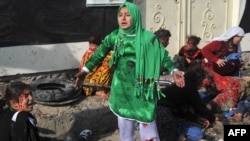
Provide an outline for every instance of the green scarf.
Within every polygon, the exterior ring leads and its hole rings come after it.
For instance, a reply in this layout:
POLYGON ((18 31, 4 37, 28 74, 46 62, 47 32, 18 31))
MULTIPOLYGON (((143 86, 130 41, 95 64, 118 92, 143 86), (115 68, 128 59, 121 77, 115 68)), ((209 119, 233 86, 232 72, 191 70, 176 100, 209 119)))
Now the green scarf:
MULTIPOLYGON (((142 28, 142 24, 141 15, 139 8, 134 4, 129 2, 124 2, 126 3, 121 4, 118 11, 123 7, 127 7, 131 17, 132 17, 132 25, 129 29, 125 30, 119 27, 119 31, 115 46, 119 48, 121 35, 122 36, 127 34, 132 35, 130 34, 135 34, 136 59, 136 66, 135 95, 138 97, 142 97, 146 99, 147 100, 151 99, 151 100, 155 99, 155 91, 156 85, 154 81, 159 80, 160 74, 160 70, 165 52, 161 49, 162 47, 156 38, 152 32, 146 31, 142 28), (150 41, 154 39, 157 40, 157 41, 150 41)), ((120 53, 115 48, 114 52, 113 57, 112 59, 117 60, 113 58, 119 58, 120 53)), ((157 88, 159 98, 161 94, 159 86, 157 88)))

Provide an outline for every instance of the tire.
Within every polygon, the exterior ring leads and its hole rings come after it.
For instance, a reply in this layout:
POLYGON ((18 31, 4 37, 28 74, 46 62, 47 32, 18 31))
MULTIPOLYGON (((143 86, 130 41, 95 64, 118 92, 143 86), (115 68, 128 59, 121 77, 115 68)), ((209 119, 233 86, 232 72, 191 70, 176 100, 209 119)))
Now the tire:
POLYGON ((74 96, 76 97, 73 97, 70 99, 63 101, 54 101, 56 102, 52 101, 48 102, 40 101, 35 100, 35 103, 49 106, 61 106, 73 103, 81 100, 85 98, 85 94, 84 96, 80 90, 79 92, 78 90, 77 95, 74 96))
POLYGON ((34 88, 33 97, 35 102, 38 103, 46 103, 53 102, 53 103, 66 101, 70 101, 73 99, 77 99, 78 96, 82 95, 81 90, 76 90, 72 81, 67 80, 55 79, 40 79, 38 80, 32 81, 31 84, 34 88))

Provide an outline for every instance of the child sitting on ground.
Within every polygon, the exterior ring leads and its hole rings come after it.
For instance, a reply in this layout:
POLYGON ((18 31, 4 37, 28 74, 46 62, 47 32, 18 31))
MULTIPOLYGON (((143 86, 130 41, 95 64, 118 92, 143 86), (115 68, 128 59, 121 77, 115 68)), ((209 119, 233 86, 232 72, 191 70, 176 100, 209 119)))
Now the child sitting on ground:
POLYGON ((38 134, 38 130, 36 126, 36 120, 34 116, 30 113, 33 109, 33 103, 32 90, 31 86, 20 81, 16 81, 11 83, 7 86, 6 93, 4 98, 8 107, 4 109, 3 110, 0 115, 0 134, 1 140, 6 141, 40 141, 40 138, 38 134))
POLYGON ((192 35, 190 36, 188 36, 186 44, 181 48, 177 56, 175 56, 176 58, 177 68, 179 68, 181 70, 186 71, 188 67, 192 66, 199 65, 201 64, 202 56, 201 49, 198 48, 198 45, 201 39, 202 38, 192 35))
MULTIPOLYGON (((92 72, 88 73, 83 79, 82 77, 83 84, 82 88, 86 96, 93 95, 97 95, 104 99, 108 99, 109 97, 109 90, 111 89, 107 88, 110 86, 112 77, 112 73, 109 66, 109 61, 112 55, 111 51, 105 58, 105 59, 101 62, 94 68, 92 72)), ((82 68, 89 59, 94 53, 100 44, 101 44, 102 40, 98 35, 91 35, 89 39, 89 48, 84 54, 80 63, 79 68, 79 72, 83 71, 82 70, 82 68)))

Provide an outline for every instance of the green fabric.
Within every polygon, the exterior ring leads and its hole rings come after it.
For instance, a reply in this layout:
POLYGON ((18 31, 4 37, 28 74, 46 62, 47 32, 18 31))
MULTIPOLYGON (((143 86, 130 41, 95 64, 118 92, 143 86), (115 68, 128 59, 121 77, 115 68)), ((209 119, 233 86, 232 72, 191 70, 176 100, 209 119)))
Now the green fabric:
MULTIPOLYGON (((123 7, 127 7, 131 17, 132 17, 132 27, 126 30, 119 28, 119 39, 122 36, 129 34, 135 34, 136 61, 136 75, 137 83, 134 85, 136 86, 135 90, 135 96, 137 96, 145 98, 146 100, 151 99, 155 99, 154 95, 155 85, 155 80, 158 80, 160 75, 160 69, 162 65, 162 62, 164 55, 165 52, 161 51, 161 49, 156 47, 152 48, 153 44, 147 42, 152 38, 152 34, 148 34, 147 32, 143 32, 141 16, 139 9, 135 4, 128 2, 123 3, 125 4, 120 5, 119 10, 123 7)), ((115 61, 118 57, 118 53, 115 53, 114 55, 115 61)), ((118 47, 122 44, 117 44, 118 47)), ((160 91, 157 92, 160 94, 160 91)))
MULTIPOLYGON (((110 50, 114 50, 113 51, 112 59, 109 64, 115 68, 112 81, 109 102, 109 106, 112 111, 117 115, 124 118, 135 120, 145 123, 151 123, 155 118, 155 113, 157 92, 160 92, 159 88, 158 86, 158 91, 154 83, 155 83, 154 79, 158 79, 160 71, 160 66, 163 66, 170 71, 174 68, 172 58, 160 43, 156 36, 151 32, 142 29, 140 20, 139 25, 139 30, 137 26, 135 26, 127 30, 118 29, 106 36, 102 44, 98 48, 87 63, 86 62, 86 67, 91 71, 97 63, 101 61, 110 50), (138 81, 141 75, 142 81, 138 81), (141 84, 138 82, 142 82, 141 84), (139 33, 137 31, 138 29, 139 33)), ((132 14, 133 23, 138 23, 137 19, 140 19, 139 12, 139 8, 130 3, 126 2, 122 5, 130 5, 129 10, 132 14), (138 17, 133 15, 133 13, 137 13, 138 17), (130 11, 132 8, 132 12, 130 11)))

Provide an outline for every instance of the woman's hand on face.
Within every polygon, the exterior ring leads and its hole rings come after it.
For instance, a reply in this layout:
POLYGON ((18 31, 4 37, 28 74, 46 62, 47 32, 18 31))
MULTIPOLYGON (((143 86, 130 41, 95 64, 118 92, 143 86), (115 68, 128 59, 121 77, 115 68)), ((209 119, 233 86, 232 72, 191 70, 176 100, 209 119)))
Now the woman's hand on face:
POLYGON ((220 59, 219 58, 216 62, 216 63, 219 67, 223 67, 225 64, 226 60, 220 59))
POLYGON ((177 86, 182 88, 183 87, 185 86, 184 76, 184 72, 177 70, 175 71, 174 71, 172 75, 173 75, 174 82, 175 82, 177 86))
POLYGON ((205 128, 208 128, 210 126, 210 122, 206 119, 201 117, 198 118, 198 123, 202 125, 204 129, 205 128))

